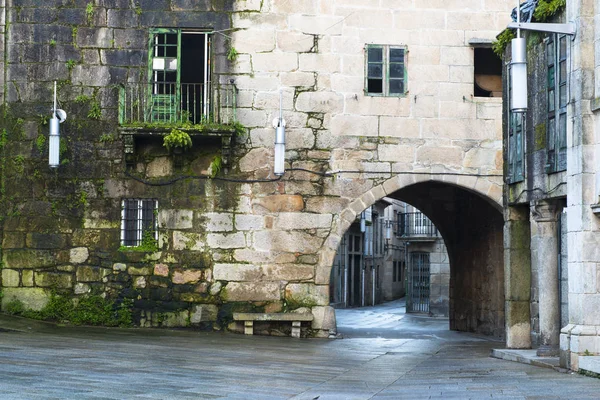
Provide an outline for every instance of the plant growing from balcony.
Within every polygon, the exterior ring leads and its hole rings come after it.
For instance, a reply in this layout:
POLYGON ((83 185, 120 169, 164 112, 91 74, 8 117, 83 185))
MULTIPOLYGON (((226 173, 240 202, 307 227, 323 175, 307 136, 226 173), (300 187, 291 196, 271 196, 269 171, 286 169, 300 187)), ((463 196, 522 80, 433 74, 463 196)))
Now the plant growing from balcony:
POLYGON ((175 151, 175 149, 186 150, 192 146, 192 140, 190 136, 187 132, 177 129, 172 129, 169 134, 164 137, 163 141, 163 145, 167 150, 171 151, 171 150, 175 151))

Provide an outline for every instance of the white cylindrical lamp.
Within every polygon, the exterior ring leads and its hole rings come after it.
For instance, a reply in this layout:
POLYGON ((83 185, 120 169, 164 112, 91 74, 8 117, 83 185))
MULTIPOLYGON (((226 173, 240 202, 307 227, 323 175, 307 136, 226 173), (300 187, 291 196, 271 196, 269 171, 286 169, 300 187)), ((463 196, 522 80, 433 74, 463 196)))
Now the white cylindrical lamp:
POLYGON ((59 119, 56 115, 54 115, 50 120, 49 148, 49 167, 54 168, 58 167, 60 162, 59 157, 60 150, 59 119))
POLYGON ((511 91, 510 108, 511 112, 527 112, 527 74, 526 51, 526 42, 525 38, 513 38, 511 44, 512 55, 511 66, 511 91))
POLYGON ((285 119, 274 119, 274 124, 276 131, 274 153, 274 174, 278 176, 282 176, 285 171, 285 119))

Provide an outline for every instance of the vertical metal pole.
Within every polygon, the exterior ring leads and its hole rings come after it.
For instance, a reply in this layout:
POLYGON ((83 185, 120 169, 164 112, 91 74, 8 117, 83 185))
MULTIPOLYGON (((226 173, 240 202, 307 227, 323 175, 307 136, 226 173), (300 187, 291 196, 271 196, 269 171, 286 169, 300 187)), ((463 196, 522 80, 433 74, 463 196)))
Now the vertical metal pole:
POLYGON ((372 268, 372 304, 374 307, 376 298, 375 293, 376 285, 375 281, 376 277, 376 273, 375 268, 372 268))
POLYGON ((209 62, 208 55, 209 57, 208 48, 208 34, 204 34, 204 80, 203 78, 204 83, 203 92, 204 90, 203 99, 203 117, 208 120, 208 76, 209 62))
MULTIPOLYGON (((520 23, 520 0, 517 0, 517 10, 516 8, 517 14, 517 23, 520 23)), ((520 28, 518 28, 517 31, 517 38, 520 38, 520 28)))
MULTIPOLYGON (((344 252, 345 250, 344 259, 344 306, 347 307, 348 305, 348 277, 349 257, 350 257, 347 250, 348 248, 348 242, 346 242, 344 246, 344 252)), ((346 234, 343 240, 346 241, 345 238, 348 236, 352 241, 352 237, 347 234, 346 234)))

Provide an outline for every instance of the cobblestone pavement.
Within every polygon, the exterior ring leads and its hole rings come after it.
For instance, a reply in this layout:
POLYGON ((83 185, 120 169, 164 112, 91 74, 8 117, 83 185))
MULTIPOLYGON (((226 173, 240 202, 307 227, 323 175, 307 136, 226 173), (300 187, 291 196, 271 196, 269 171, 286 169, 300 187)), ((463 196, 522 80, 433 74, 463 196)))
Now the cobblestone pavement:
POLYGON ((0 316, 0 399, 341 399, 596 399, 600 397, 600 380, 487 357, 491 349, 502 344, 478 336, 447 331, 447 320, 433 319, 403 314, 399 304, 355 310, 342 310, 338 313, 339 329, 344 338, 335 340, 299 339, 237 335, 233 334, 131 329, 67 328, 0 316))

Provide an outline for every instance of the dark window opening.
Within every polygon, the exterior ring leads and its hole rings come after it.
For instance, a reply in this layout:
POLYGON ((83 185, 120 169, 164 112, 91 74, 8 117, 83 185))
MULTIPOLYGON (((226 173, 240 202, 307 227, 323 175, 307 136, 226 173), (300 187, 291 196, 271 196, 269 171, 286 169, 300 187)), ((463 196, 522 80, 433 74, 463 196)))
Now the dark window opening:
POLYGON ((496 56, 491 48, 485 47, 474 47, 474 97, 502 97, 502 62, 500 58, 496 56))

